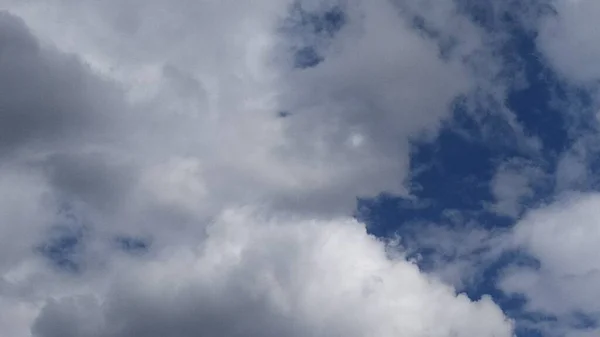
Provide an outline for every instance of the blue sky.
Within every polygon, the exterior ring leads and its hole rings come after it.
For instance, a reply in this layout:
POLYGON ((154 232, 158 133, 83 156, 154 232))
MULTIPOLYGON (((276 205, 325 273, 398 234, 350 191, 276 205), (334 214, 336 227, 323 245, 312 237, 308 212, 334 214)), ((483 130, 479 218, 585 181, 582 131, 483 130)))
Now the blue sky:
POLYGON ((27 2, 0 0, 0 136, 0 229, 0 334, 18 337, 240 336, 587 337, 600 333, 600 306, 593 299, 599 291, 600 199, 598 178, 600 142, 597 123, 600 43, 594 31, 600 8, 593 0, 457 1, 351 0, 259 0, 254 3, 221 1, 82 1, 76 5, 35 0, 27 2))
MULTIPOLYGON (((452 117, 444 121, 439 134, 433 139, 411 141, 410 164, 410 198, 385 193, 373 198, 359 198, 355 216, 367 224, 370 233, 383 238, 399 236, 411 245, 421 269, 434 272, 441 264, 464 258, 447 252, 444 248, 414 240, 419 234, 419 227, 432 224, 450 231, 474 230, 473 223, 489 231, 510 229, 527 210, 550 202, 560 191, 553 178, 556 174, 561 156, 568 152, 580 136, 593 129, 593 118, 585 109, 592 104, 590 94, 586 89, 566 81, 547 64, 536 44, 536 33, 519 21, 521 6, 540 11, 549 10, 553 4, 546 1, 512 2, 508 10, 499 17, 494 12, 494 1, 459 1, 459 8, 470 17, 492 38, 503 35, 504 39, 495 47, 505 70, 500 76, 509 84, 503 104, 514 114, 515 120, 522 130, 515 131, 495 105, 473 108, 467 106, 459 96, 453 105, 452 117), (488 207, 495 202, 492 190, 493 179, 500 166, 508 162, 524 162, 539 169, 542 173, 535 183, 531 194, 519 201, 524 208, 514 217, 499 214, 488 207), (535 137, 540 141, 541 151, 534 153, 523 151, 518 143, 521 131, 528 137, 535 137), (582 107, 573 117, 563 109, 569 106, 582 107), (526 84, 512 83, 515 78, 522 78, 526 84), (461 216, 457 222, 448 218, 451 210, 453 217, 461 216)), ((556 316, 526 310, 523 295, 506 295, 496 285, 504 269, 517 265, 524 265, 539 268, 539 261, 521 250, 512 250, 497 256, 494 260, 481 262, 474 256, 472 262, 478 277, 464 285, 463 289, 474 301, 486 294, 490 294, 506 313, 517 321, 516 335, 521 337, 544 336, 544 332, 519 322, 556 321, 556 316)), ((344 15, 339 6, 321 13, 302 13, 295 23, 300 25, 302 33, 330 38, 344 26, 344 15)), ((304 46, 295 51, 296 67, 307 68, 317 66, 324 59, 314 47, 304 46)), ((415 16, 413 29, 420 31, 436 40, 440 34, 428 28, 427 18, 415 16)), ((598 326, 597 319, 584 313, 574 313, 577 317, 573 324, 582 329, 598 326)), ((596 185, 593 181, 567 187, 583 191, 596 191, 596 185)), ((439 39, 440 53, 452 53, 443 40, 439 39)))
MULTIPOLYGON (((532 194, 522 201, 524 208, 520 214, 552 200, 558 194, 556 183, 550 177, 555 175, 560 157, 569 150, 577 139, 593 121, 593 116, 586 116, 585 108, 591 103, 588 91, 564 80, 544 61, 536 45, 536 32, 531 32, 519 22, 512 10, 519 11, 518 3, 498 20, 490 20, 491 2, 462 1, 462 9, 491 35, 507 34, 498 49, 507 71, 503 75, 509 79, 523 76, 527 84, 509 86, 505 103, 526 135, 540 139, 542 150, 536 154, 524 153, 517 147, 515 131, 498 115, 493 106, 470 112, 458 102, 455 106, 452 117, 446 121, 438 136, 433 141, 414 141, 411 156, 411 182, 415 187, 413 194, 426 205, 417 206, 409 199, 389 195, 359 200, 358 217, 366 220, 370 232, 378 236, 386 237, 397 235, 410 238, 418 229, 419 223, 431 223, 437 226, 448 226, 450 230, 462 230, 461 226, 472 220, 487 230, 511 228, 519 219, 499 215, 487 206, 495 201, 491 189, 493 177, 501 164, 510 161, 523 161, 540 169, 544 174, 536 184, 532 194), (576 121, 563 110, 565 106, 582 106, 576 121), (462 216, 459 223, 446 220, 444 215, 450 208, 462 216), (481 122, 474 121, 472 114, 483 116, 481 122)), ((490 294, 509 316, 517 320, 516 336, 544 336, 543 331, 518 325, 520 320, 532 321, 557 320, 555 316, 527 311, 524 306, 525 299, 521 296, 508 296, 496 287, 500 273, 505 268, 524 263, 539 269, 538 261, 520 250, 501 254, 496 260, 474 265, 480 276, 463 288, 475 300, 483 294, 490 294)), ((431 268, 431 261, 442 258, 449 260, 457 258, 431 245, 421 246, 416 242, 416 253, 422 255, 419 266, 426 270, 431 268)), ((599 325, 596 318, 581 314, 576 325, 583 329, 599 325)), ((597 190, 594 183, 587 182, 570 188, 588 191, 597 190)), ((527 4, 542 7, 550 6, 546 1, 534 1, 527 4)))

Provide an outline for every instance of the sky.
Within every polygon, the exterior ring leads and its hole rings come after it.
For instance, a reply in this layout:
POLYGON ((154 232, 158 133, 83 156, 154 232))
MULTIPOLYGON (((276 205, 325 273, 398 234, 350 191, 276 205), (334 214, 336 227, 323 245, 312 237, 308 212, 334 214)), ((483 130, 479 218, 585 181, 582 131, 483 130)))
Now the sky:
POLYGON ((0 0, 0 335, 19 337, 250 337, 393 337, 590 337, 600 335, 600 160, 600 35, 595 34, 600 3, 594 0, 170 0, 0 0))

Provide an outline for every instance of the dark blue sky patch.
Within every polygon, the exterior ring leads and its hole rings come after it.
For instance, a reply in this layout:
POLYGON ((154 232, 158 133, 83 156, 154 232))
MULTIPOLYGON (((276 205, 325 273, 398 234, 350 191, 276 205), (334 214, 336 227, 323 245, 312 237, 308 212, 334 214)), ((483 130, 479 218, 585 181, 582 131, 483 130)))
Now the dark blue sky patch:
POLYGON ((431 25, 423 16, 416 13, 408 13, 411 27, 419 32, 427 38, 436 41, 439 49, 440 57, 445 60, 449 60, 451 57, 453 52, 458 44, 456 37, 445 35, 440 31, 431 25))
POLYGON ((509 90, 506 105, 514 112, 518 122, 524 127, 526 133, 539 138, 542 142, 545 149, 544 154, 549 162, 556 162, 556 156, 568 148, 573 140, 568 131, 573 129, 573 119, 561 107, 561 101, 572 105, 576 96, 584 104, 587 99, 584 91, 566 83, 548 67, 536 45, 537 35, 520 16, 525 12, 540 16, 553 12, 548 0, 509 1, 499 4, 489 1, 459 0, 458 2, 462 10, 489 33, 492 39, 500 42, 496 56, 502 60, 504 69, 501 75, 509 84, 519 78, 525 82, 523 86, 513 82, 509 90))
POLYGON ((328 44, 343 27, 346 23, 347 18, 341 6, 334 6, 321 12, 309 11, 302 7, 302 3, 298 2, 291 7, 289 16, 282 24, 281 31, 290 43, 290 51, 293 56, 293 67, 300 69, 315 67, 325 59, 325 52, 328 44))
POLYGON ((314 67, 321 63, 324 59, 319 53, 315 47, 311 46, 305 46, 298 49, 294 51, 294 67, 302 69, 314 67))
MULTIPOLYGON (((415 209, 404 200, 396 201, 393 197, 385 196, 371 200, 360 200, 358 205, 362 215, 369 214, 368 221, 373 234, 388 235, 398 231, 404 222, 418 220, 433 222, 444 221, 443 213, 447 210, 456 210, 463 213, 466 219, 481 221, 483 226, 510 226, 511 220, 490 213, 485 207, 495 201, 489 186, 500 164, 514 160, 524 160, 544 172, 543 179, 533 183, 534 194, 527 202, 530 206, 550 198, 554 190, 553 180, 547 178, 555 173, 558 156, 571 146, 572 142, 567 132, 568 119, 563 111, 556 108, 556 101, 568 97, 560 93, 574 92, 540 61, 534 40, 535 36, 519 25, 519 21, 506 15, 498 17, 497 13, 493 13, 493 3, 485 1, 458 1, 490 34, 506 36, 500 50, 508 70, 503 76, 524 78, 526 83, 509 88, 507 104, 528 135, 538 138, 544 147, 541 155, 521 151, 516 131, 508 124, 499 107, 484 104, 474 108, 458 100, 451 119, 444 124, 437 138, 432 141, 414 141, 411 159, 410 190, 420 203, 427 202, 427 207, 415 209)), ((532 1, 527 5, 532 6, 538 2, 532 1)), ((518 81, 509 80, 515 85, 518 81)))
POLYGON ((124 252, 134 255, 140 255, 146 253, 150 248, 151 244, 149 240, 145 240, 141 238, 132 237, 128 236, 119 236, 114 238, 114 242, 117 248, 124 252))
POLYGON ((291 116, 292 114, 291 112, 284 110, 277 112, 277 116, 281 118, 285 118, 291 116))
POLYGON ((518 122, 522 125, 528 135, 538 137, 542 142, 545 149, 544 154, 550 162, 554 162, 557 155, 569 147, 571 143, 568 132, 570 125, 568 117, 565 113, 555 106, 556 101, 565 98, 565 93, 571 90, 552 70, 548 68, 536 46, 536 32, 530 29, 520 16, 525 12, 540 16, 552 11, 547 0, 510 1, 500 4, 491 1, 457 0, 462 12, 469 16, 487 32, 491 39, 499 42, 497 53, 503 64, 504 70, 501 75, 506 82, 514 84, 509 90, 506 104, 514 113, 518 122), (521 78, 525 83, 519 86, 515 81, 521 78))
MULTIPOLYGON (((536 46, 536 33, 518 16, 524 13, 552 13, 546 0, 510 1, 500 5, 490 0, 457 0, 461 11, 471 17, 488 35, 489 40, 497 43, 497 56, 503 65, 499 80, 509 85, 505 102, 482 99, 480 105, 458 98, 454 107, 452 117, 444 123, 436 139, 430 140, 415 140, 412 146, 409 183, 409 190, 416 199, 406 199, 384 194, 376 198, 358 200, 356 217, 365 222, 370 233, 382 237, 400 236, 409 239, 418 237, 421 225, 436 226, 444 230, 464 231, 474 224, 478 224, 479 228, 491 231, 510 228, 516 220, 495 214, 488 208, 494 201, 490 186, 500 166, 512 162, 523 163, 540 171, 531 183, 532 194, 520 201, 527 209, 551 201, 557 192, 556 175, 560 158, 587 134, 592 134, 599 129, 591 108, 592 100, 586 90, 566 82, 549 67, 536 46), (521 142, 523 136, 508 123, 502 109, 502 104, 509 109, 527 137, 537 138, 542 146, 541 151, 523 151, 521 142)), ((521 295, 505 294, 495 286, 505 268, 519 266, 538 268, 537 261, 519 251, 507 251, 495 260, 486 259, 485 247, 469 256, 454 256, 434 244, 425 243, 410 252, 416 257, 420 268, 426 271, 435 269, 442 263, 453 263, 457 259, 464 259, 475 268, 477 277, 464 290, 471 299, 478 299, 485 294, 491 295, 508 316, 517 319, 517 337, 543 336, 533 327, 540 322, 556 323, 557 318, 538 313, 526 312, 526 299, 521 295)), ((582 159, 593 172, 600 169, 600 148, 594 138, 584 143, 582 159)), ((413 20, 413 26, 426 36, 439 42, 441 34, 428 26, 426 21, 418 17, 413 20)), ((576 188, 600 190, 600 179, 591 175, 576 188)), ((583 329, 598 323, 591 316, 579 315, 572 319, 583 329)), ((449 39, 445 52, 451 52, 453 43, 449 39)))
POLYGON ((86 225, 86 220, 79 217, 75 206, 70 203, 66 202, 61 204, 56 214, 56 218, 51 226, 49 226, 45 240, 35 246, 34 250, 52 266, 61 271, 75 273, 81 272, 84 266, 83 263, 86 242, 90 234, 90 227, 86 225))
POLYGON ((82 267, 81 255, 84 249, 85 230, 82 228, 76 228, 65 226, 55 226, 52 230, 47 240, 36 247, 36 251, 42 255, 50 264, 60 270, 70 272, 77 272, 81 271, 82 267))
POLYGON ((386 194, 382 194, 375 198, 359 198, 357 202, 357 209, 354 215, 358 220, 365 223, 370 234, 380 237, 393 237, 405 222, 410 221, 424 221, 431 216, 429 209, 430 205, 426 202, 421 203, 423 206, 418 205, 412 200, 400 198, 386 194))
POLYGON ((480 209, 482 200, 490 199, 489 190, 486 183, 494 175, 495 167, 489 160, 491 156, 490 149, 478 142, 469 140, 450 130, 446 129, 441 131, 437 140, 433 143, 416 145, 413 152, 411 165, 413 170, 412 181, 418 185, 418 189, 414 193, 417 197, 436 201, 432 204, 437 206, 440 211, 447 208, 472 209, 480 209))
POLYGON ((545 149, 544 153, 549 161, 555 160, 556 155, 567 149, 571 144, 567 130, 569 126, 566 114, 552 106, 552 102, 564 94, 565 88, 552 72, 548 70, 542 62, 535 48, 533 37, 522 35, 526 32, 517 30, 511 33, 512 38, 510 42, 511 46, 505 50, 507 54, 518 53, 523 65, 522 71, 527 82, 526 87, 509 90, 507 105, 515 114, 517 119, 529 135, 533 135, 540 138, 545 149))
POLYGON ((515 329, 516 336, 525 337, 542 337, 544 336, 542 332, 528 327, 523 327, 517 326, 515 329))
MULTIPOLYGON (((484 29, 490 35, 506 32, 507 26, 520 26, 524 28, 533 22, 526 22, 524 21, 556 13, 552 5, 553 0, 505 0, 501 2, 490 0, 454 0, 458 7, 459 11, 467 16, 475 23, 484 29)), ((531 32, 531 29, 526 30, 531 32)))
POLYGON ((340 6, 334 6, 324 11, 320 12, 308 11, 298 2, 291 6, 290 14, 284 25, 284 30, 303 36, 309 40, 316 36, 322 36, 333 37, 343 26, 346 22, 346 16, 343 10, 340 6))
POLYGON ((358 220, 366 224, 369 233, 378 237, 392 237, 396 235, 411 236, 418 228, 418 224, 425 223, 432 223, 444 228, 457 229, 463 229, 465 225, 474 222, 480 224, 482 228, 507 228, 513 223, 513 219, 480 210, 468 211, 457 209, 446 208, 442 210, 439 204, 435 204, 436 199, 425 199, 415 200, 402 198, 386 194, 382 194, 375 198, 362 198, 357 201, 358 205, 354 215, 358 220))
MULTIPOLYGON (((429 220, 440 220, 440 216, 435 216, 436 213, 441 215, 445 210, 454 209, 464 212, 478 213, 484 209, 485 205, 494 202, 490 189, 490 183, 496 172, 499 165, 509 158, 513 158, 524 155, 519 151, 514 131, 507 124, 505 120, 497 115, 483 111, 477 118, 474 114, 467 112, 465 107, 458 104, 451 120, 445 123, 438 136, 433 142, 414 142, 411 157, 411 191, 417 198, 430 201, 431 206, 428 210, 432 216, 429 220)), ((495 224, 504 223, 501 219, 495 219, 495 224)))

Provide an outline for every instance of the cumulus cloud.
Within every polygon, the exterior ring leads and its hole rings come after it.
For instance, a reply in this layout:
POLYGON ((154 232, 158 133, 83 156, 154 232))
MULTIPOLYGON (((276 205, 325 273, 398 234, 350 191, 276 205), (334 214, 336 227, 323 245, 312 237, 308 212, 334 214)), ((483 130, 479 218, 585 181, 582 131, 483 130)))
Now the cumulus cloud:
MULTIPOLYGON (((283 29, 290 3, 264 0, 251 6, 211 1, 192 3, 181 1, 170 3, 145 1, 126 6, 118 2, 89 1, 54 4, 33 1, 12 5, 10 10, 25 18, 40 37, 66 51, 76 53, 100 73, 120 81, 128 90, 128 96, 145 110, 132 119, 143 119, 144 128, 136 127, 137 140, 150 148, 134 150, 174 157, 202 157, 202 171, 213 200, 263 197, 289 207, 348 212, 354 205, 355 195, 373 196, 383 190, 405 194, 404 180, 408 172, 409 139, 437 131, 440 121, 449 115, 451 103, 458 95, 466 94, 477 86, 478 79, 462 61, 483 43, 477 29, 449 6, 444 6, 428 16, 438 30, 461 36, 455 52, 447 59, 441 58, 438 42, 412 29, 408 10, 387 1, 301 2, 304 11, 325 11, 339 8, 343 16, 341 27, 335 35, 322 37, 327 41, 312 46, 322 53, 323 61, 314 68, 292 69, 290 38, 284 32, 292 30, 303 42, 313 34, 298 27, 283 29), (290 118, 274 118, 283 110, 290 118)), ((436 5, 417 10, 427 13, 436 5)))
POLYGON ((16 336, 117 337, 134 335, 307 336, 343 335, 358 336, 512 336, 511 324, 487 297, 475 303, 434 278, 425 275, 402 257, 388 257, 385 245, 367 234, 363 225, 348 218, 357 196, 371 196, 383 191, 405 194, 410 139, 435 135, 457 96, 467 95, 485 81, 466 59, 483 45, 477 28, 452 7, 404 7, 389 1, 301 2, 303 10, 322 13, 338 7, 345 17, 339 30, 313 46, 321 57, 320 63, 301 69, 293 61, 293 45, 283 26, 293 2, 264 0, 251 2, 217 1, 4 1, 0 3, 0 43, 0 200, 0 233, 5 243, 0 248, 0 333, 16 336), (451 54, 440 52, 440 42, 412 26, 410 18, 416 12, 431 17, 432 26, 451 38, 464 37, 451 54), (140 257, 115 244, 119 237, 140 240, 140 257))
POLYGON ((583 82, 596 81, 600 74, 600 65, 596 57, 600 51, 598 47, 598 35, 594 34, 595 18, 600 11, 598 2, 586 0, 559 0, 552 3, 555 14, 543 16, 539 23, 539 36, 537 40, 541 50, 550 62, 563 75, 572 80, 583 82))
POLYGON ((600 199, 597 194, 577 194, 565 196, 553 204, 530 212, 516 225, 513 235, 513 244, 523 249, 539 262, 539 267, 508 268, 499 284, 505 292, 521 294, 526 297, 528 310, 558 317, 558 323, 554 324, 543 322, 538 324, 559 331, 548 334, 557 335, 578 336, 589 329, 587 333, 600 332, 595 324, 600 318, 600 308, 591 295, 597 293, 599 284, 597 248, 600 240, 599 216, 597 211, 600 199))
POLYGON ((456 296, 452 288, 422 274, 415 265, 400 259, 390 259, 382 243, 367 234, 363 225, 351 219, 340 218, 328 221, 304 221, 283 218, 269 219, 247 209, 227 210, 209 226, 207 238, 198 246, 173 249, 152 260, 132 265, 120 265, 119 276, 105 293, 54 300, 45 305, 34 326, 34 335, 42 337, 98 336, 115 337, 136 335, 155 336, 201 336, 208 335, 231 336, 422 336, 511 336, 511 325, 488 297, 473 304, 465 295, 456 296))

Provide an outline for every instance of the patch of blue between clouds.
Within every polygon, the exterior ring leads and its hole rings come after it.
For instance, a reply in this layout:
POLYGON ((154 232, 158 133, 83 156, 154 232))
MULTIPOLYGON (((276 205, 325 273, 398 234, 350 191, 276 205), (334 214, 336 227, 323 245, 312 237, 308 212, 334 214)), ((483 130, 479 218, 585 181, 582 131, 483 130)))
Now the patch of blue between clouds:
POLYGON ((278 117, 281 118, 285 118, 291 116, 291 113, 288 111, 279 111, 277 114, 278 117))
POLYGON ((132 237, 126 236, 119 236, 114 238, 114 241, 118 249, 124 252, 131 254, 138 255, 146 253, 150 248, 150 242, 141 238, 132 237))
POLYGON ((75 231, 63 228, 56 228, 54 235, 41 245, 39 245, 37 249, 51 264, 59 269, 70 272, 79 272, 81 269, 81 265, 77 259, 77 255, 81 248, 81 244, 83 237, 82 231, 75 231))
POLYGON ((314 67, 321 63, 325 59, 324 50, 328 41, 334 37, 342 28, 346 22, 346 15, 340 6, 334 6, 326 10, 319 12, 309 11, 302 7, 301 2, 297 2, 291 7, 289 16, 284 22, 282 26, 282 33, 286 35, 293 44, 290 48, 293 56, 293 64, 296 69, 304 69, 314 67))
MULTIPOLYGON (((85 267, 85 263, 84 259, 86 251, 86 246, 91 236, 94 235, 93 227, 86 223, 86 221, 77 216, 75 209, 67 205, 63 205, 59 210, 57 216, 58 220, 50 227, 46 239, 35 247, 35 251, 41 255, 51 266, 59 270, 70 273, 79 273, 84 272, 85 267)), ((142 238, 122 235, 113 237, 108 243, 107 247, 111 247, 115 250, 134 256, 138 256, 148 252, 151 246, 151 241, 142 238)))
MULTIPOLYGON (((513 85, 508 91, 506 105, 513 113, 527 136, 537 138, 542 145, 541 153, 531 154, 520 150, 514 130, 499 114, 489 110, 474 111, 460 98, 456 99, 451 119, 445 122, 437 138, 432 141, 414 141, 411 156, 411 193, 416 199, 406 199, 386 194, 370 199, 358 199, 356 217, 367 223, 369 232, 378 237, 388 238, 398 236, 410 239, 417 236, 420 224, 434 225, 449 230, 464 230, 465 223, 476 223, 480 228, 491 231, 508 229, 515 223, 514 219, 496 214, 486 207, 494 202, 490 187, 499 165, 510 160, 530 163, 545 174, 533 184, 533 194, 523 201, 525 208, 530 208, 552 199, 556 190, 555 181, 550 179, 556 172, 560 156, 570 149, 580 136, 589 131, 585 109, 592 102, 585 91, 562 81, 544 62, 535 44, 536 35, 521 24, 513 15, 528 6, 527 10, 548 13, 548 3, 542 0, 524 1, 510 1, 510 11, 497 15, 494 10, 493 0, 457 0, 458 6, 491 36, 507 35, 499 49, 499 55, 506 68, 504 76, 508 79, 520 77, 525 79, 525 85, 513 85), (566 106, 584 107, 576 116, 564 110, 566 106)), ((555 322, 557 317, 525 311, 526 301, 522 295, 506 295, 495 286, 504 268, 511 266, 539 268, 538 261, 517 250, 504 252, 492 262, 479 260, 477 256, 472 256, 474 266, 478 269, 476 277, 463 289, 469 297, 475 300, 486 294, 490 295, 508 316, 517 319, 517 337, 541 337, 543 333, 532 328, 530 323, 555 322)), ((454 257, 434 245, 424 245, 411 252, 422 270, 430 270, 441 261, 453 262, 454 257)), ((416 17, 413 21, 413 27, 438 42, 441 56, 445 57, 452 52, 453 40, 440 40, 441 35, 430 27, 424 18, 416 17)), ((573 324, 582 329, 599 325, 594 319, 582 313, 573 313, 573 324)), ((588 164, 600 170, 600 160, 588 164)), ((588 189, 598 189, 599 183, 588 185, 588 189)))
POLYGON ((59 210, 57 220, 51 227, 46 240, 36 247, 36 251, 42 255, 53 267, 63 271, 76 273, 82 270, 82 263, 81 258, 84 247, 85 235, 87 234, 87 230, 81 219, 78 218, 71 207, 67 205, 63 205, 59 210))

